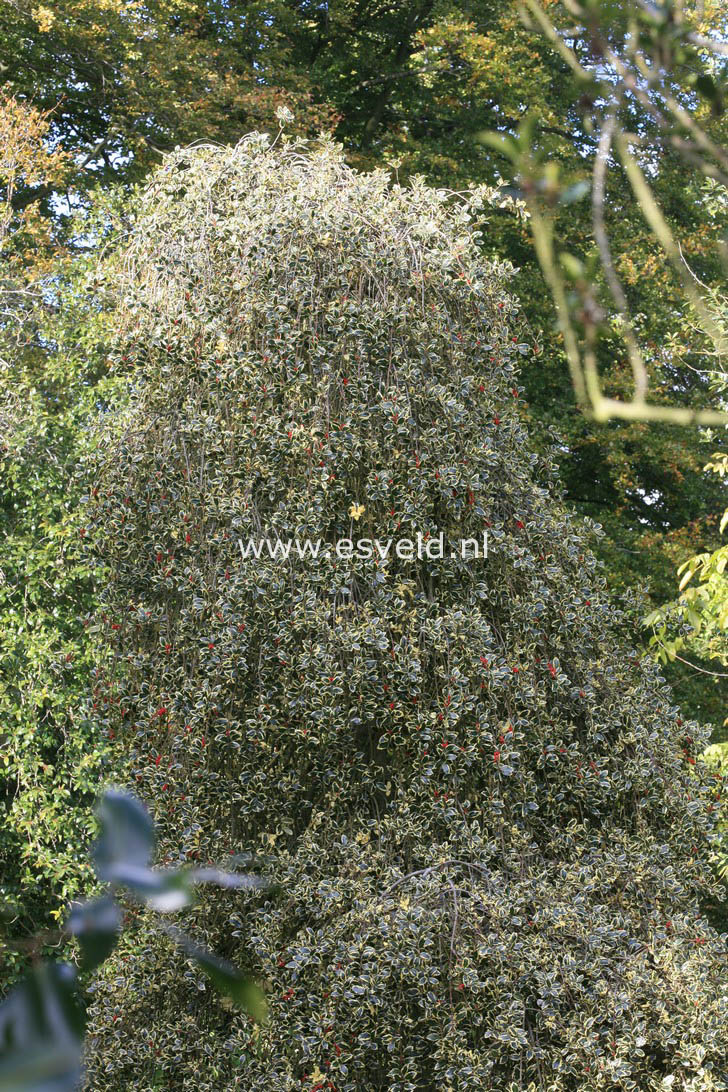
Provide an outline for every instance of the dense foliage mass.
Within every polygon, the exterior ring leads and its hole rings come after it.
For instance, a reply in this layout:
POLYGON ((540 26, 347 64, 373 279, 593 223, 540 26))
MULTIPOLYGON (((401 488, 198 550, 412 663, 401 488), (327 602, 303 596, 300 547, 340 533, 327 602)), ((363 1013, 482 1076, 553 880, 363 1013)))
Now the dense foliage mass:
MULTIPOLYGON (((104 363, 102 321, 96 304, 82 288, 86 261, 79 258, 73 267, 46 236, 36 208, 14 215, 8 203, 8 214, 0 233, 0 519, 0 798, 3 814, 0 830, 0 915, 11 922, 14 936, 24 938, 55 923, 68 899, 78 894, 91 875, 86 859, 103 750, 87 715, 94 667, 84 622, 94 603, 91 577, 78 520, 80 490, 73 478, 88 427, 113 382, 104 363), (29 265, 24 248, 31 245, 36 265, 29 265)), ((7 103, 0 100, 3 153, 0 174, 10 196, 23 181, 50 171, 40 138, 47 134, 44 120, 29 108, 7 112, 7 103), (15 124, 16 142, 9 138, 15 124)), ((17 952, 1 951, 2 977, 8 981, 19 961, 17 952)), ((111 205, 100 200, 98 215, 108 223, 111 205)))
POLYGON ((519 411, 517 316, 510 265, 483 260, 484 193, 457 200, 418 181, 400 188, 383 172, 355 174, 327 142, 313 150, 253 135, 234 148, 176 152, 144 193, 129 244, 105 273, 118 302, 116 366, 129 372, 129 401, 106 413, 88 471, 89 513, 84 539, 111 576, 101 615, 105 674, 98 684, 96 724, 116 750, 118 770, 153 804, 167 853, 202 862, 230 852, 257 854, 276 887, 198 914, 195 932, 219 950, 232 924, 235 941, 225 953, 248 964, 270 993, 271 1022, 259 1030, 198 995, 191 1000, 142 918, 96 986, 90 1088, 248 1089, 254 1092, 482 1089, 728 1089, 726 945, 699 915, 699 898, 716 893, 706 864, 718 790, 696 761, 704 735, 680 718, 653 664, 637 656, 591 551, 595 530, 567 513, 549 460, 530 452, 519 411), (440 536, 448 543, 443 559, 380 557, 243 558, 239 541, 440 536), (489 557, 464 560, 448 544, 488 531, 489 557))
MULTIPOLYGON (((90 836, 90 808, 104 751, 83 712, 83 697, 95 684, 83 620, 96 601, 79 547, 79 494, 72 476, 85 445, 89 413, 105 400, 109 377, 95 291, 59 291, 108 236, 69 215, 88 209, 107 223, 115 185, 142 179, 173 146, 201 139, 233 144, 252 127, 277 132, 277 108, 292 107, 296 134, 334 131, 351 165, 394 165, 403 183, 415 172, 454 191, 494 181, 508 170, 508 158, 479 139, 486 130, 514 135, 524 115, 535 121, 534 155, 559 168, 565 185, 590 174, 598 147, 589 95, 536 25, 525 26, 512 0, 389 0, 363 5, 357 0, 269 0, 264 9, 246 1, 220 5, 212 0, 59 0, 54 5, 19 0, 0 6, 0 459, 0 589, 2 753, 0 757, 0 899, 22 937, 53 923, 67 898, 89 880, 83 849, 90 836)), ((702 470, 709 454, 696 432, 653 423, 596 424, 576 409, 548 290, 537 268, 526 222, 499 210, 482 241, 484 257, 508 260, 519 268, 519 295, 527 321, 518 336, 541 350, 523 358, 521 404, 535 448, 546 449, 558 428, 557 460, 567 502, 602 524, 605 534, 594 544, 613 590, 646 585, 653 609, 674 598, 676 566, 695 553, 714 555, 724 501, 719 480, 702 470)), ((650 383, 664 404, 716 405, 705 371, 713 366, 684 309, 684 292, 661 258, 624 176, 611 170, 604 208, 617 270, 649 351, 650 383)), ((624 108, 619 121, 640 135, 654 192, 691 268, 704 284, 721 285, 717 242, 727 222, 722 187, 687 164, 651 115, 624 108)), ((700 670, 711 667, 701 642, 687 654, 699 670, 675 660, 664 667, 682 707, 724 735, 723 680, 700 670)), ((678 75, 672 93, 715 143, 725 146, 728 114, 715 111, 678 75)), ((584 258, 590 247, 588 199, 557 210, 557 233, 567 251, 584 258)), ((593 28, 579 27, 568 5, 553 3, 546 9, 585 65, 599 67, 593 28)), ((598 361, 610 395, 629 397, 632 379, 617 335, 602 340, 598 361)), ((698 18, 700 32, 724 38, 725 2, 683 3, 681 15, 698 18)), ((616 0, 595 12, 622 39, 637 0, 616 0)), ((14 956, 1 969, 13 974, 14 956)))

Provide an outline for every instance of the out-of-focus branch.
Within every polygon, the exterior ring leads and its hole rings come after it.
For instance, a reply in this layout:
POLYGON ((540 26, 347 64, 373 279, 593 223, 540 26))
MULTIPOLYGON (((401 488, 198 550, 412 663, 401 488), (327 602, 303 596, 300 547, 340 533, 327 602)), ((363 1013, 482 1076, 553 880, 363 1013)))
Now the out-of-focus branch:
POLYGON ((625 134, 619 133, 616 138, 620 156, 630 183, 644 215, 652 230, 681 280, 684 289, 706 330, 710 335, 720 356, 728 351, 728 347, 724 332, 716 322, 694 280, 685 270, 685 265, 672 233, 657 204, 643 173, 629 149, 629 141, 625 134))
POLYGON ((616 109, 610 113, 602 128, 594 165, 592 192, 592 213, 595 237, 599 250, 602 266, 607 283, 617 306, 623 322, 623 335, 627 344, 635 383, 635 400, 642 403, 646 400, 648 381, 648 374, 633 330, 626 298, 614 266, 604 216, 604 206, 608 160, 611 152, 616 126, 616 109))
POLYGON ((540 162, 527 126, 498 146, 514 165, 517 190, 528 210, 534 247, 544 277, 554 301, 573 387, 580 406, 598 420, 614 418, 706 425, 727 425, 728 415, 722 411, 652 404, 649 400, 649 371, 613 256, 608 223, 608 179, 615 162, 620 163, 636 204, 680 287, 687 312, 696 316, 698 331, 713 347, 707 350, 723 367, 728 359, 728 334, 715 312, 711 290, 700 285, 685 264, 679 245, 651 185, 655 162, 641 163, 644 130, 696 168, 696 174, 728 188, 728 151, 717 142, 688 106, 691 102, 708 101, 715 116, 723 112, 723 88, 715 69, 717 58, 728 56, 728 46, 688 25, 682 6, 676 9, 642 0, 624 0, 619 10, 620 24, 607 25, 601 6, 570 0, 546 7, 540 0, 518 0, 518 8, 526 25, 542 33, 571 72, 585 105, 585 134, 599 134, 590 182, 560 182, 558 162, 540 162), (611 317, 601 305, 607 293, 613 309, 611 329, 622 337, 635 385, 629 402, 603 395, 598 364, 599 340, 611 317), (559 250, 557 216, 559 208, 591 190, 591 227, 596 250, 594 263, 559 250), (559 26, 559 8, 577 25, 559 26))

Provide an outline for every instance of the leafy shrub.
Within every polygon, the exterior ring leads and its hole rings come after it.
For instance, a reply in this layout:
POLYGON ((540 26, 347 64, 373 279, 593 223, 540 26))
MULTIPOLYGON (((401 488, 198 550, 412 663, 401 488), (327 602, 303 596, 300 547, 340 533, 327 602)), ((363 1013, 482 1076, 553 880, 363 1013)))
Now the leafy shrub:
MULTIPOLYGON (((59 920, 68 901, 92 883, 87 851, 92 836, 93 808, 107 746, 84 713, 84 700, 93 684, 94 660, 85 622, 95 605, 88 555, 83 548, 79 512, 81 491, 75 474, 91 421, 115 379, 106 374, 102 323, 79 284, 91 259, 80 258, 74 267, 64 266, 35 289, 43 298, 9 327, 28 344, 0 346, 8 352, 9 362, 0 366, 0 628, 3 634, 0 652, 0 913, 10 921, 13 936, 28 936, 59 920)), ((5 982, 21 968, 12 950, 3 950, 0 977, 5 982)), ((99 202, 109 220, 109 200, 99 202)), ((0 332, 7 342, 8 326, 0 332)))
POLYGON ((271 1025, 258 1030, 200 994, 189 1004, 142 920, 97 985, 90 1088, 330 1090, 350 1092, 494 1089, 722 1089, 727 1088, 725 944, 700 916, 699 899, 717 891, 708 863, 717 789, 695 760, 705 742, 696 726, 683 723, 654 664, 638 658, 588 547, 595 530, 564 510, 550 463, 530 453, 519 407, 512 268, 481 256, 487 191, 467 198, 349 170, 332 144, 310 148, 253 135, 234 149, 200 148, 175 153, 140 197, 130 244, 105 272, 118 295, 117 368, 129 370, 129 400, 103 419, 90 475, 88 541, 111 574, 101 622, 110 662, 96 724, 113 739, 119 772, 153 804, 170 848, 184 830, 183 859, 202 862, 227 852, 264 853, 276 886, 197 913, 196 931, 215 947, 232 924, 231 957, 245 959, 271 993, 271 1025), (479 538, 488 530, 489 557, 481 560, 336 557, 243 560, 239 539, 479 538))

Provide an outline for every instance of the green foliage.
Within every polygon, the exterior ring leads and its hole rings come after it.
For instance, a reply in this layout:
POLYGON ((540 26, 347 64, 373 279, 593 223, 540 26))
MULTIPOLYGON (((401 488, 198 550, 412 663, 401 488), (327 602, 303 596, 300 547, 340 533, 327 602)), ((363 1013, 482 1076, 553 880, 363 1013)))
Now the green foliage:
POLYGON ((680 577, 680 596, 670 608, 654 610, 645 619, 645 623, 652 631, 648 643, 663 662, 677 658, 681 650, 695 648, 702 659, 713 661, 724 667, 728 666, 728 578, 725 571, 728 560, 728 544, 712 552, 695 555, 682 563, 678 570, 680 577), (684 631, 679 635, 673 635, 676 628, 684 631))
MULTIPOLYGON (((192 902, 196 883, 216 883, 224 887, 259 887, 257 880, 244 874, 198 869, 156 870, 150 864, 156 842, 154 826, 146 810, 134 796, 111 789, 104 794, 99 809, 100 835, 93 849, 97 879, 110 882, 109 893, 73 906, 66 925, 67 933, 78 938, 82 970, 92 971, 108 957, 118 942, 122 926, 122 912, 117 898, 124 887, 139 901, 161 912, 172 912, 192 902)), ((82 1053, 86 1022, 85 1008, 74 966, 67 963, 36 963, 28 976, 0 1004, 0 1091, 5 1092, 73 1092, 82 1081, 82 1053)), ((259 1020, 266 1016, 262 992, 231 965, 195 944, 176 927, 168 926, 164 931, 203 969, 218 990, 259 1020)))
MULTIPOLYGON (((728 743, 710 745, 703 754, 704 760, 724 778, 728 773, 728 743)), ((728 826, 724 821, 721 828, 722 832, 722 838, 717 847, 715 859, 715 863, 722 878, 728 881, 728 826)))
POLYGON ((121 944, 96 981, 89 1083, 96 1090, 245 1087, 253 1092, 332 1088, 344 1092, 467 1089, 723 1089, 727 1088, 725 944, 700 915, 699 899, 721 894, 707 863, 721 788, 697 761, 706 733, 679 717, 655 665, 631 649, 629 620, 614 606, 591 550, 596 528, 570 515, 558 494, 552 460, 531 453, 520 413, 518 316, 510 264, 483 259, 486 191, 465 198, 348 169, 329 142, 314 149, 253 135, 232 150, 205 148, 175 153, 141 197, 130 242, 103 272, 118 302, 113 360, 129 375, 128 396, 103 415, 87 470, 89 501, 86 542, 109 577, 97 626, 104 670, 94 724, 113 739, 115 771, 154 804, 164 857, 199 863, 231 854, 265 852, 271 889, 241 893, 234 909, 211 901, 195 918, 197 935, 217 947, 232 924, 227 954, 269 985, 272 1022, 257 1030, 199 995, 190 1001, 144 921, 121 944), (489 530, 487 561, 337 558, 244 561, 238 544, 251 538, 478 537, 489 530))
POLYGON ((0 454, 0 621, 3 637, 0 659, 0 717, 3 744, 0 759, 0 788, 4 817, 0 829, 0 870, 3 902, 10 904, 19 934, 32 934, 90 878, 85 853, 90 835, 90 805, 97 791, 105 744, 84 711, 95 668, 84 620, 94 601, 90 566, 82 550, 81 524, 77 516, 78 490, 71 481, 84 440, 84 427, 108 385, 94 344, 88 310, 72 290, 65 292, 67 328, 39 309, 28 319, 29 345, 0 371, 0 411, 4 424, 0 454))
MULTIPOLYGON (((709 666, 697 669, 721 681, 727 676, 723 668, 728 667, 728 577, 725 572, 728 561, 728 546, 724 543, 713 549, 705 549, 683 560, 677 569, 679 580, 678 595, 646 616, 643 623, 650 631, 648 644, 661 662, 678 661, 691 667, 696 666, 684 656, 697 657, 709 666)), ((711 373, 711 384, 717 404, 725 407, 728 388, 728 371, 718 358, 711 373)), ((713 291, 708 294, 714 324, 722 330, 726 330, 726 302, 722 293, 713 291)), ((704 466, 704 471, 723 481, 728 475, 728 453, 718 450, 704 466)), ((706 187, 706 206, 711 219, 715 221, 726 197, 726 190, 713 185, 706 187)), ((728 526, 728 507, 714 520, 718 525, 718 533, 721 537, 728 526)), ((720 434, 707 429, 704 434, 705 442, 713 444, 721 438, 720 434)), ((692 316, 689 312, 685 324, 690 327, 692 316)), ((723 721, 723 729, 728 725, 728 718, 723 721)))
MULTIPOLYGON (((252 126, 275 126, 275 110, 286 102, 295 107, 301 132, 316 131, 331 120, 328 105, 311 103, 310 83, 303 68, 287 63, 289 51, 282 29, 290 19, 286 5, 277 1, 264 12, 247 3, 235 9, 199 0, 149 0, 131 5, 125 0, 63 0, 53 5, 21 2, 0 8, 0 77, 14 95, 53 112, 51 136, 74 158, 67 179, 70 192, 83 196, 95 184, 142 177, 159 159, 160 150, 203 137, 225 141, 236 140, 252 126)), ((16 194, 16 208, 36 201, 51 214, 52 180, 35 178, 16 194)))
MULTIPOLYGON (((0 327, 0 404, 0 624, 3 636, 0 652, 0 794, 4 818, 0 826, 0 905, 4 931, 12 941, 34 935, 59 919, 66 904, 93 883, 87 850, 93 834, 92 809, 106 760, 108 741, 93 722, 98 660, 89 640, 95 603, 94 574, 83 546, 85 531, 79 504, 83 491, 75 473, 89 434, 89 427, 119 381, 108 369, 106 315, 102 295, 87 277, 97 261, 95 247, 112 246, 115 233, 126 230, 118 193, 97 194, 93 214, 81 216, 75 226, 87 249, 60 261, 34 281, 35 293, 24 309, 21 340, 15 325, 0 327)), ((2 950, 3 979, 9 980, 24 967, 13 944, 2 950)))

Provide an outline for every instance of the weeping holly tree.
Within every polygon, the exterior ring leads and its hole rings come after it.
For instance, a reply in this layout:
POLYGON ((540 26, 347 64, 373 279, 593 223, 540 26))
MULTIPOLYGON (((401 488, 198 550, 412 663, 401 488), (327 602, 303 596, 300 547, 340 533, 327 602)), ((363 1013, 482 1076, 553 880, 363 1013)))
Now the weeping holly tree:
POLYGON ((198 989, 190 965, 172 965, 140 916, 95 990, 89 1086, 96 1091, 129 1089, 378 1092, 728 1088, 726 944, 699 914, 700 899, 715 892, 707 862, 719 791, 695 760, 705 741, 679 714, 654 666, 636 655, 627 618, 611 600, 589 546, 595 530, 565 510, 550 464, 530 453, 519 407, 517 317, 511 266, 484 258, 482 193, 464 196, 348 169, 335 145, 308 146, 253 135, 233 149, 201 147, 175 152, 140 196, 132 235, 103 275, 118 301, 114 366, 128 372, 128 400, 105 411, 90 475, 87 539, 107 574, 94 718, 116 753, 116 775, 145 797, 166 834, 166 851, 200 864, 243 853, 271 883, 265 890, 224 896, 195 910, 198 938, 252 971, 267 992, 270 1019, 258 1027, 198 989))

